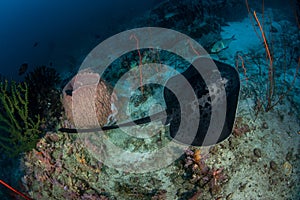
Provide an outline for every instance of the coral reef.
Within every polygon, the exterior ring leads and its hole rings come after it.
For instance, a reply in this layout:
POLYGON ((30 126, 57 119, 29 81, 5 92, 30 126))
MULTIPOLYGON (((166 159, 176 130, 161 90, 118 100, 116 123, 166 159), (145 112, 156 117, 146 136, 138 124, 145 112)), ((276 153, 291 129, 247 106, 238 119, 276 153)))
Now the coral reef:
POLYGON ((37 199, 97 199, 107 199, 105 191, 95 185, 103 169, 102 163, 88 156, 88 152, 82 146, 79 141, 66 135, 60 135, 53 133, 47 133, 37 144, 35 149, 27 154, 24 159, 23 162, 26 169, 26 175, 22 178, 22 182, 32 198, 37 199))
POLYGON ((41 122, 39 115, 32 117, 29 114, 29 102, 28 98, 29 93, 27 83, 17 83, 13 81, 9 82, 8 80, 2 80, 0 83, 0 88, 1 92, 0 97, 0 128, 3 132, 1 133, 0 140, 0 144, 6 154, 13 157, 18 155, 22 152, 32 149, 35 145, 41 133, 40 128, 41 122))
POLYGON ((208 189, 213 196, 219 193, 220 193, 222 185, 228 180, 228 178, 225 174, 223 168, 218 168, 210 167, 206 164, 205 160, 207 159, 208 155, 209 154, 202 154, 200 149, 188 148, 185 153, 184 167, 186 168, 187 172, 187 178, 190 178, 190 182, 196 185, 197 187, 197 193, 201 194, 206 189, 208 189))
MULTIPOLYGON (((96 153, 98 157, 104 157, 111 156, 109 151, 102 144, 101 151, 94 140, 83 141, 80 137, 74 135, 51 133, 49 132, 38 142, 35 150, 27 153, 24 159, 25 176, 22 179, 23 184, 31 197, 38 199, 48 198, 49 199, 59 199, 63 198, 74 199, 84 199, 88 197, 102 199, 133 199, 175 199, 188 199, 199 194, 202 199, 210 199, 220 196, 224 184, 228 179, 223 167, 214 166, 212 161, 207 162, 208 156, 205 156, 199 149, 191 148, 187 149, 184 155, 170 165, 156 171, 137 174, 129 171, 119 171, 102 163, 95 155, 96 153), (91 149, 96 148, 96 152, 92 152, 91 149)), ((127 139, 120 138, 120 132, 116 133, 104 133, 103 138, 109 138, 116 142, 114 134, 121 140, 119 145, 128 146, 130 151, 145 151, 154 150, 160 147, 158 144, 156 136, 146 142, 127 139), (158 145, 156 148, 152 146, 158 145), (136 149, 131 149, 135 146, 136 149)), ((164 135, 160 145, 164 146, 165 142, 164 135)))
MULTIPOLYGON (((25 176, 21 179, 25 189, 32 198, 37 199, 119 199, 120 196, 123 199, 130 199, 134 198, 141 199, 165 199, 167 195, 168 184, 162 187, 163 183, 162 180, 168 177, 170 170, 179 170, 178 167, 171 167, 162 174, 163 178, 159 178, 159 173, 147 174, 137 174, 118 171, 108 167, 98 160, 93 157, 78 138, 65 134, 47 133, 37 144, 36 149, 26 154, 23 161, 25 170, 25 176)), ((174 190, 173 185, 170 189, 174 190)), ((176 178, 180 178, 179 174, 176 178)))

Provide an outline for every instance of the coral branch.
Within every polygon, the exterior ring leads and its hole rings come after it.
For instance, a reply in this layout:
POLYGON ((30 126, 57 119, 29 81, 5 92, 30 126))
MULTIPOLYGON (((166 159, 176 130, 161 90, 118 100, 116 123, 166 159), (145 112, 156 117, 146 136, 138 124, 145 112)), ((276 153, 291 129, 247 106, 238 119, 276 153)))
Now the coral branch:
POLYGON ((281 94, 276 102, 269 106, 271 107, 267 108, 270 110, 278 104, 288 93, 292 90, 298 74, 299 73, 300 63, 300 56, 298 59, 298 65, 297 65, 295 73, 292 81, 290 86, 285 93, 281 94))
POLYGON ((130 38, 130 41, 133 37, 135 39, 136 43, 136 48, 138 52, 139 58, 139 67, 140 79, 140 83, 141 91, 143 94, 143 89, 142 78, 143 80, 142 73, 142 68, 141 70, 142 66, 142 58, 141 53, 139 47, 139 41, 135 34, 132 34, 130 38))
POLYGON ((241 60, 241 66, 243 70, 246 82, 248 81, 248 78, 246 74, 247 70, 245 66, 245 63, 243 57, 241 55, 237 54, 236 63, 236 67, 238 70, 239 64, 239 60, 241 60))
POLYGON ((25 199, 27 200, 31 200, 31 198, 30 198, 19 191, 9 185, 5 182, 1 180, 0 179, 0 183, 12 191, 21 196, 25 199))
POLYGON ((249 18, 253 28, 258 38, 261 40, 261 38, 260 38, 258 33, 255 28, 252 16, 250 10, 249 5, 247 0, 245 0, 245 2, 247 9, 249 18))
POLYGON ((269 65, 271 66, 273 65, 273 61, 269 48, 267 40, 263 29, 260 23, 260 21, 259 21, 255 11, 253 13, 256 21, 258 25, 261 32, 265 47, 266 51, 267 54, 269 59, 270 63, 269 65))
POLYGON ((273 75, 274 71, 273 66, 273 59, 270 52, 268 43, 263 29, 257 16, 255 10, 253 13, 256 21, 258 25, 261 32, 264 43, 264 44, 268 58, 269 58, 269 67, 268 72, 269 86, 267 98, 268 103, 267 104, 266 111, 269 111, 271 109, 272 105, 272 98, 274 91, 274 84, 273 75))

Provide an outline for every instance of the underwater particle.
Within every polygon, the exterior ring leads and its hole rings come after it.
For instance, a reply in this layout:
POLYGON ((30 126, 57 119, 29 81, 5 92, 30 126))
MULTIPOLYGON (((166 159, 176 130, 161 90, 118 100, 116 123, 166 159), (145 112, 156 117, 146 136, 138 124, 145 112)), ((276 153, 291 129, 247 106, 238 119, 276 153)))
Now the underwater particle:
POLYGON ((271 160, 273 161, 270 161, 269 166, 270 164, 270 169, 274 171, 277 171, 278 167, 275 161, 271 160))
POLYGON ((283 171, 286 176, 289 176, 292 172, 293 167, 292 166, 287 160, 283 165, 283 171))
POLYGON ((261 150, 259 148, 255 148, 253 151, 254 155, 259 158, 261 157, 261 150))

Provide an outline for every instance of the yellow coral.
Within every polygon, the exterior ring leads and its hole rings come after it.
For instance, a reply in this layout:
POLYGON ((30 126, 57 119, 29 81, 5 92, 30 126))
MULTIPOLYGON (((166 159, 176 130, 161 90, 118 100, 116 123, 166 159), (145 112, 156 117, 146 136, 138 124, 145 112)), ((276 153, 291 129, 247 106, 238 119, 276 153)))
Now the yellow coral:
POLYGON ((0 146, 3 147, 7 154, 11 156, 15 156, 22 152, 29 150, 35 145, 39 136, 40 132, 39 127, 42 122, 38 116, 34 119, 30 118, 28 112, 28 88, 26 83, 18 83, 18 84, 14 81, 2 80, 0 83, 0 107, 1 111, 0 116, 0 128, 3 132, 1 133, 0 140, 0 146))

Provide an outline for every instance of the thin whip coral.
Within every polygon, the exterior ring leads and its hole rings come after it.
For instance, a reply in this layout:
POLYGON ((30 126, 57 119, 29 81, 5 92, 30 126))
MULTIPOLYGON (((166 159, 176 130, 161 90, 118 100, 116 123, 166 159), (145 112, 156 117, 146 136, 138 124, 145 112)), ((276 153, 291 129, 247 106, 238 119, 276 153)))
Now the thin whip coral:
POLYGON ((269 81, 269 88, 267 98, 268 103, 267 104, 267 111, 270 110, 272 103, 272 98, 274 91, 274 82, 273 76, 274 72, 273 65, 273 59, 271 55, 269 47, 264 31, 258 18, 255 11, 254 10, 253 14, 256 21, 258 25, 261 32, 261 33, 263 40, 265 48, 269 61, 268 77, 269 81))

